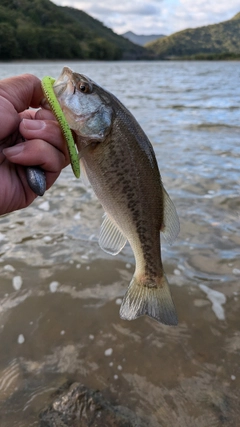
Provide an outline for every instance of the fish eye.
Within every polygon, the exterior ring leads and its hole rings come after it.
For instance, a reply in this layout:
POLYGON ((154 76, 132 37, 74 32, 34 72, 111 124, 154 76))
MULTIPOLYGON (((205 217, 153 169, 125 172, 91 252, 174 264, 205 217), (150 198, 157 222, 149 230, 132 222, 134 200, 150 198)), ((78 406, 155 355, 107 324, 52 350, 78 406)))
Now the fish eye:
POLYGON ((80 82, 79 85, 78 89, 82 92, 84 93, 88 93, 90 92, 90 88, 88 84, 85 82, 80 82))

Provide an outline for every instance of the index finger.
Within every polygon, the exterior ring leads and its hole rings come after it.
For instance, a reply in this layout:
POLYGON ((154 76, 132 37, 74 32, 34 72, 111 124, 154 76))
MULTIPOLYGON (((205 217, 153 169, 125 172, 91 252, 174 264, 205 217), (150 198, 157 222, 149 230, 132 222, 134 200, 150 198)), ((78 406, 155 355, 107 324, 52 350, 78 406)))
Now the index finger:
POLYGON ((41 83, 40 79, 35 76, 31 74, 23 74, 23 75, 7 78, 0 81, 0 95, 9 101, 13 105, 17 112, 22 112, 30 106, 34 108, 39 107, 41 102, 44 97, 43 92, 41 87, 41 83))

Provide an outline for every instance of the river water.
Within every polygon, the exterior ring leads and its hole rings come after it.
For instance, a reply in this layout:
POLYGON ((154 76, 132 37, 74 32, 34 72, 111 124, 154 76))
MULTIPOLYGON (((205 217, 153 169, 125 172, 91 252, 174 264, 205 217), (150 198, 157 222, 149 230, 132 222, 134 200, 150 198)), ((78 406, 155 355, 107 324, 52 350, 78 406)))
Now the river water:
POLYGON ((90 387, 101 390, 112 403, 129 407, 149 427, 214 427, 239 425, 240 409, 240 373, 239 362, 240 340, 240 62, 37 62, 1 63, 0 78, 27 72, 58 77, 64 64, 87 75, 112 92, 131 110, 153 143, 164 184, 176 206, 180 218, 181 230, 179 237, 171 247, 162 242, 163 265, 170 283, 179 318, 179 327, 167 327, 145 317, 129 322, 119 319, 119 305, 134 271, 134 258, 129 245, 116 258, 106 254, 99 248, 97 240, 103 212, 91 188, 86 188, 80 180, 75 179, 70 168, 66 168, 52 188, 28 208, 0 218, 0 411, 1 427, 13 427, 38 426, 38 413, 50 402, 52 393, 67 380, 81 382, 90 387))

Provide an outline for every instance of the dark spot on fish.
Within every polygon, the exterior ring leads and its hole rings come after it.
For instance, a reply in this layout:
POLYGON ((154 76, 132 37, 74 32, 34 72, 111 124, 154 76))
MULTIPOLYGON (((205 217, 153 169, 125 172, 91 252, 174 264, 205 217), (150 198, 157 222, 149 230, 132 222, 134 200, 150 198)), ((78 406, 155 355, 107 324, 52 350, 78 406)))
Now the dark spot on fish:
POLYGON ((131 200, 128 202, 128 207, 129 209, 134 208, 135 204, 135 201, 131 200))

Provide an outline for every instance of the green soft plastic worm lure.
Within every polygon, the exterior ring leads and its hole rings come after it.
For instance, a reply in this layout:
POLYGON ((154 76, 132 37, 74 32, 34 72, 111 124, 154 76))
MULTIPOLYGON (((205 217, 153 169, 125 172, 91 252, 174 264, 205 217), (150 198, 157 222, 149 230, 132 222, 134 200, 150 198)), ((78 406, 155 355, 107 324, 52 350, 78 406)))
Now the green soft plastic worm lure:
POLYGON ((59 103, 57 99, 53 89, 53 85, 55 81, 55 79, 49 76, 43 77, 41 82, 43 91, 46 98, 52 111, 56 118, 60 126, 68 148, 70 159, 71 164, 74 174, 78 179, 80 176, 80 167, 78 154, 72 134, 72 133, 59 103))

